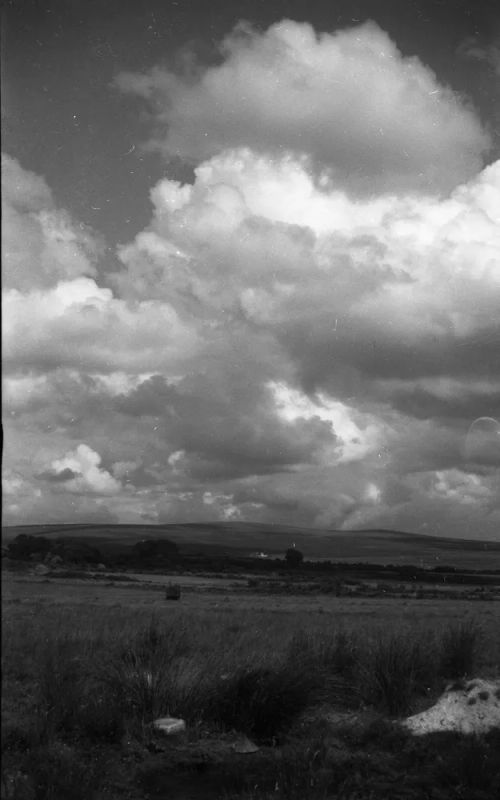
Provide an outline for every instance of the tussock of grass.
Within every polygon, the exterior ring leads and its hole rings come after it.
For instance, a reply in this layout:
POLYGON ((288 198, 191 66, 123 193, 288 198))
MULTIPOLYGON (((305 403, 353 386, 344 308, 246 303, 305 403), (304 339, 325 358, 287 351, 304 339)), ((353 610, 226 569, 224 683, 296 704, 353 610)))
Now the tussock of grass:
POLYGON ((443 633, 441 644, 440 665, 439 664, 440 673, 444 678, 455 679, 472 675, 477 664, 482 635, 480 627, 474 622, 469 620, 458 624, 449 626, 443 633))
POLYGON ((102 670, 102 679, 108 694, 123 710, 129 716, 135 716, 142 720, 150 721, 156 717, 164 714, 168 704, 170 684, 169 678, 168 663, 155 662, 151 659, 142 657, 141 653, 130 649, 122 657, 111 660, 102 670))
POLYGON ((359 658, 359 645, 354 636, 342 630, 329 633, 318 633, 312 634, 299 631, 291 638, 288 648, 287 655, 290 661, 298 663, 307 663, 311 666, 325 670, 345 678, 351 678, 354 672, 356 664, 359 658))
POLYGON ((364 687, 364 698, 392 715, 406 712, 410 709, 412 700, 418 687, 420 677, 425 670, 426 653, 424 653, 421 642, 412 640, 407 634, 392 634, 387 637, 377 639, 367 650, 364 655, 364 661, 360 670, 360 677, 364 687))
POLYGON ((315 688, 310 697, 318 703, 330 703, 342 707, 352 707, 359 704, 360 695, 355 676, 360 657, 360 647, 354 636, 341 630, 330 633, 320 633, 310 634, 300 631, 291 638, 286 655, 290 668, 302 670, 308 674, 315 688))
POLYGON ((291 726, 296 717, 308 706, 315 686, 314 679, 308 670, 293 668, 288 662, 276 668, 259 667, 237 671, 220 684, 213 696, 210 716, 226 728, 242 732, 258 741, 272 742, 291 726))

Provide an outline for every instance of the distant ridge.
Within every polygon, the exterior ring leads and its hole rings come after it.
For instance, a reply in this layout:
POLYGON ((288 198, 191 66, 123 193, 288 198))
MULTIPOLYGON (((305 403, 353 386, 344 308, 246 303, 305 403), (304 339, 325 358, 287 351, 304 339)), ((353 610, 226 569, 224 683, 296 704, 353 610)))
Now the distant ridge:
POLYGON ((452 539, 408 532, 380 529, 368 529, 345 531, 245 522, 222 522, 216 523, 126 524, 104 524, 82 523, 7 526, 2 529, 2 538, 6 542, 20 534, 42 535, 52 538, 63 536, 91 542, 102 549, 130 546, 141 539, 164 537, 176 542, 182 552, 189 552, 248 555, 254 552, 265 552, 272 556, 282 556, 286 549, 294 544, 307 558, 354 562, 359 561, 382 564, 397 564, 408 563, 430 567, 442 564, 480 569, 500 569, 500 541, 452 539))

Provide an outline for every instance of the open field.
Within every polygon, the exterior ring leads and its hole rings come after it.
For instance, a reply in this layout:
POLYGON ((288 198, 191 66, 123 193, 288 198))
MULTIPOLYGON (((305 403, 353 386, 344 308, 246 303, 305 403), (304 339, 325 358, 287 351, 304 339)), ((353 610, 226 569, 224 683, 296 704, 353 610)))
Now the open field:
POLYGON ((154 613, 161 619, 175 619, 180 614, 211 614, 244 618, 257 612, 266 617, 266 627, 272 631, 272 637, 301 628, 343 626, 362 632, 366 625, 371 631, 394 626, 411 628, 439 628, 471 618, 477 621, 484 628, 493 663, 496 657, 500 664, 500 603, 446 599, 437 601, 414 598, 404 601, 381 598, 334 597, 319 594, 297 597, 293 595, 266 595, 248 592, 232 591, 232 586, 240 588, 245 579, 229 580, 223 578, 169 575, 129 575, 136 580, 132 582, 114 582, 105 578, 91 582, 77 579, 51 579, 17 575, 3 572, 2 592, 5 614, 12 606, 43 607, 49 614, 51 609, 85 606, 88 611, 93 610, 98 617, 100 607, 129 609, 146 614, 154 613), (162 590, 173 579, 183 587, 182 599, 179 604, 166 602, 162 590), (287 622, 285 631, 283 627, 283 616, 287 622))
POLYGON ((491 800, 500 785, 499 736, 493 732, 476 740, 455 734, 436 734, 416 740, 398 726, 397 720, 431 705, 448 680, 467 675, 500 676, 500 603, 479 601, 333 597, 323 595, 279 596, 240 591, 243 580, 197 576, 175 576, 184 584, 180 602, 165 601, 163 587, 169 576, 134 574, 134 580, 40 578, 3 570, 3 797, 24 800, 82 798, 212 800, 383 800, 390 798, 491 800), (177 740, 162 738, 150 728, 153 718, 167 714, 182 717, 187 721, 187 735, 177 740), (257 751, 247 754, 237 753, 241 733, 257 743, 257 751))

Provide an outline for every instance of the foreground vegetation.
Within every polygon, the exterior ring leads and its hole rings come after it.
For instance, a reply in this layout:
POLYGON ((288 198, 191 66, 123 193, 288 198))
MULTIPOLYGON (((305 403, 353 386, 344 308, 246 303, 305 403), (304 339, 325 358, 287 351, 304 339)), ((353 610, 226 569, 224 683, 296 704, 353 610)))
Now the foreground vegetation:
POLYGON ((169 607, 168 613, 116 607, 47 606, 26 600, 4 604, 3 645, 3 752, 2 797, 29 800, 80 798, 198 798, 229 800, 281 800, 424 798, 463 798, 481 800, 500 795, 499 732, 479 738, 442 733, 416 740, 403 730, 397 720, 430 705, 448 681, 468 675, 496 675, 499 670, 499 641, 486 640, 474 619, 441 628, 412 630, 348 629, 333 625, 328 615, 304 629, 303 618, 266 612, 204 611, 169 607), (187 721, 187 737, 178 741, 162 738, 152 728, 153 719, 169 714, 187 721), (253 754, 238 754, 232 747, 242 733, 260 748, 253 754))

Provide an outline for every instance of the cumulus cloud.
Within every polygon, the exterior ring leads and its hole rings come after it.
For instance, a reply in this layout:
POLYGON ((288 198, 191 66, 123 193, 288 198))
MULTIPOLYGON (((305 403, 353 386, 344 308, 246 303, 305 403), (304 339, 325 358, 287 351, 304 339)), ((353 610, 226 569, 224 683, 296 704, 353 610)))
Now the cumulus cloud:
POLYGON ((107 471, 100 466, 101 462, 101 456, 85 444, 80 444, 76 449, 65 454, 62 458, 53 460, 49 470, 37 476, 42 480, 60 484, 62 490, 73 493, 82 494, 92 494, 103 495, 114 494, 120 491, 121 483, 107 471))
POLYGON ((498 537, 500 342, 500 161, 481 170, 481 152, 488 141, 474 115, 416 59, 404 59, 389 38, 373 24, 318 37, 310 26, 285 21, 260 34, 250 29, 236 31, 225 41, 220 66, 197 69, 188 77, 157 70, 146 76, 121 76, 120 85, 161 102, 162 150, 198 161, 191 184, 161 178, 151 190, 152 220, 133 240, 118 247, 118 271, 96 269, 92 242, 54 202, 45 181, 7 159, 6 176, 12 235, 18 251, 4 295, 4 394, 7 519, 16 521, 71 520, 171 521, 242 520, 336 527, 389 527, 449 535, 498 537), (51 216, 68 236, 49 237, 44 214, 51 216))
POLYGON ((444 199, 395 195, 371 200, 351 200, 340 190, 315 185, 301 160, 265 158, 244 150, 218 156, 197 168, 194 185, 181 186, 171 181, 161 181, 151 194, 156 208, 150 229, 121 251, 121 258, 127 269, 116 277, 121 292, 142 297, 154 290, 186 308, 190 303, 210 318, 213 331, 236 320, 272 334, 299 368, 305 386, 344 384, 349 394, 362 378, 420 377, 445 374, 458 378, 476 373, 476 380, 498 363, 500 278, 497 266, 500 252, 500 161, 444 199))
POLYGON ((242 23, 221 43, 221 64, 205 68, 191 60, 189 70, 180 74, 159 67, 146 74, 121 73, 115 81, 120 90, 133 93, 149 101, 156 111, 158 132, 148 146, 161 150, 167 157, 174 155, 197 162, 228 148, 247 146, 257 151, 279 153, 285 150, 306 154, 318 164, 330 168, 333 177, 344 186, 369 192, 406 188, 445 191, 476 173, 490 142, 477 117, 449 88, 440 84, 435 74, 415 57, 403 57, 393 40, 372 21, 346 30, 317 34, 310 24, 283 20, 262 33, 242 23))
POLYGON ((22 168, 18 161, 2 153, 2 273, 4 286, 21 290, 27 290, 53 286, 57 281, 96 275, 96 263, 99 250, 97 241, 83 225, 77 225, 66 211, 56 208, 51 191, 43 178, 22 168))
POLYGON ((5 291, 3 304, 4 324, 4 363, 7 369, 51 370, 63 366, 91 371, 115 373, 121 369, 139 372, 149 369, 164 368, 191 353, 196 347, 196 331, 182 322, 174 308, 168 303, 158 303, 152 300, 129 304, 113 295, 111 289, 99 287, 93 279, 83 277, 69 281, 61 281, 55 287, 22 292, 15 289, 5 291))
POLYGON ((398 528, 419 533, 475 539, 490 539, 499 541, 500 509, 498 503, 498 474, 485 479, 458 469, 411 474, 394 482, 391 495, 387 498, 391 502, 383 502, 370 508, 358 508, 348 520, 346 528, 369 527, 398 528))
MULTIPOLYGON (((142 298, 154 290, 187 310, 191 303, 207 320, 206 350, 215 382, 191 378, 187 397, 182 383, 166 389, 162 382, 144 385, 122 403, 122 412, 132 402, 138 415, 150 404, 167 431, 178 431, 171 441, 178 475, 227 480, 231 469, 239 485, 225 484, 221 489, 246 518, 267 519, 350 525, 353 521, 388 520, 396 506, 409 528, 409 507, 419 520, 414 493, 421 501, 425 493, 418 482, 392 484, 387 476, 428 474, 472 467, 481 484, 493 478, 481 468, 494 467, 495 443, 482 441, 464 450, 468 426, 482 413, 494 413, 497 384, 500 298, 499 254, 500 164, 494 164, 443 199, 401 194, 354 200, 328 180, 313 179, 304 160, 287 155, 280 159, 243 150, 224 152, 197 167, 192 186, 163 180, 152 190, 154 213, 150 227, 119 253, 125 268, 115 279, 122 294, 142 298), (336 437, 303 453, 301 462, 309 465, 283 477, 275 474, 279 460, 271 461, 270 478, 248 495, 243 490, 244 473, 252 470, 249 444, 240 420, 259 421, 255 389, 247 395, 255 410, 247 412, 244 398, 227 379, 235 359, 244 363, 248 379, 270 390, 275 403, 269 418, 304 424, 308 419, 329 424, 336 437), (212 412, 237 433, 241 448, 234 449, 240 477, 224 447, 225 434, 211 423, 212 412), (229 406, 213 405, 214 385, 224 386, 229 406), (360 461, 358 475, 346 468, 349 461, 360 461), (216 469, 214 454, 220 446, 222 465, 216 469), (193 436, 180 435, 187 425, 193 436)), ((201 503, 202 489, 175 507, 183 519, 191 502, 201 503)), ((437 493, 431 503, 448 508, 453 498, 437 493)), ((297 446, 298 425, 292 435, 297 446)))
MULTIPOLYGON (((432 489, 434 476, 460 469, 488 488, 498 467, 492 431, 480 429, 464 444, 472 420, 493 409, 498 335, 499 165, 493 165, 443 199, 397 194, 355 201, 328 180, 317 183, 302 158, 262 156, 247 149, 227 152, 200 165, 190 186, 162 179, 152 191, 152 224, 118 252, 124 268, 112 278, 112 290, 85 276, 43 290, 6 292, 5 311, 6 402, 14 426, 30 424, 34 431, 55 430, 69 443, 67 460, 53 456, 38 483, 54 492, 95 492, 81 468, 74 464, 77 436, 97 453, 104 446, 109 467, 104 499, 113 514, 160 520, 242 519, 351 527, 355 524, 409 525, 410 509, 417 520, 457 503, 457 494, 432 489), (424 484, 410 476, 431 475, 424 484)), ((484 499, 468 507, 468 519, 486 509, 484 499)))

